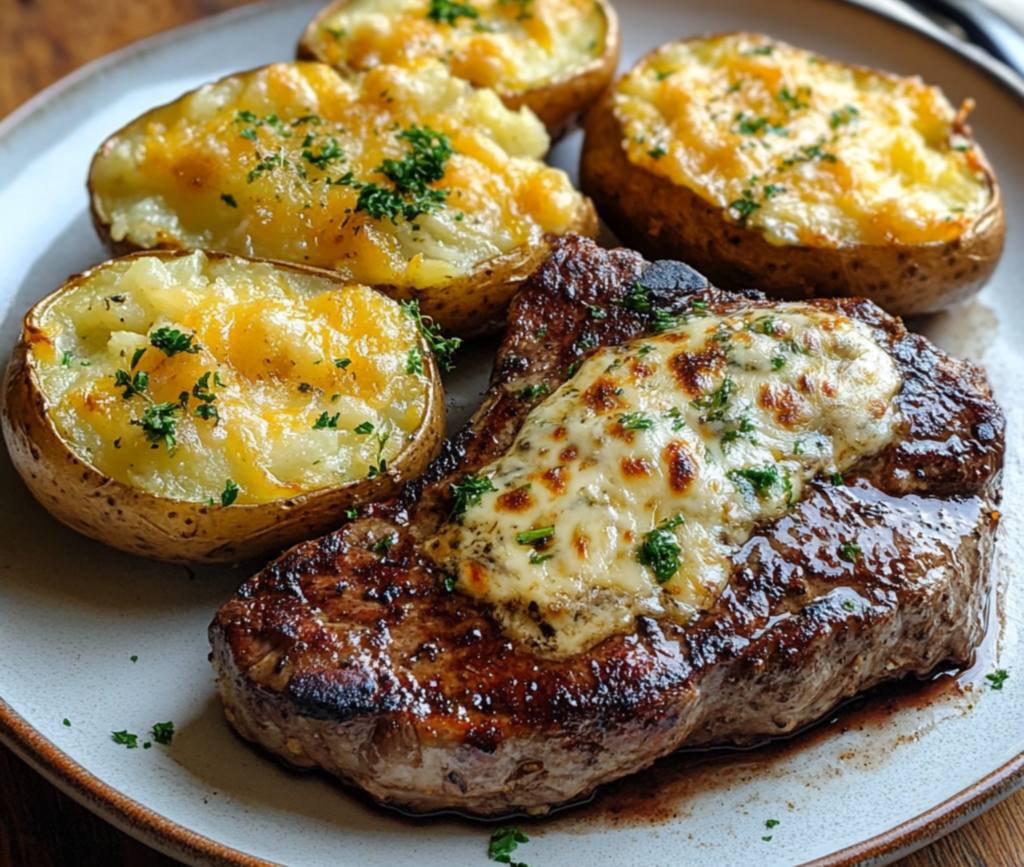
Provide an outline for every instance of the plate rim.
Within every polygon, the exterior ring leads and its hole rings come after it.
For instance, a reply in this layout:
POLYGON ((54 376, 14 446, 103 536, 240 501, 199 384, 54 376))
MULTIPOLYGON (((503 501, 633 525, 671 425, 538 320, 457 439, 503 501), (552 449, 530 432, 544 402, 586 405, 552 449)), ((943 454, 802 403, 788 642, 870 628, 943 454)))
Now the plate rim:
MULTIPOLYGON (((203 867, 286 867, 219 842, 174 821, 126 795, 85 768, 34 728, 0 696, 0 742, 56 788, 113 826, 163 854, 203 867)), ((1024 787, 1024 751, 966 789, 921 814, 881 834, 796 867, 880 867, 923 848, 969 822, 1024 787)), ((197 20, 136 41, 81 66, 25 101, 0 121, 0 143, 24 123, 45 112, 51 104, 126 60, 186 39, 209 27, 260 16, 270 7, 297 6, 306 0, 260 0, 254 3, 197 20)), ((936 43, 987 74, 1024 107, 1024 78, 976 46, 962 42, 907 6, 906 16, 876 6, 869 0, 830 0, 882 19, 936 43)))

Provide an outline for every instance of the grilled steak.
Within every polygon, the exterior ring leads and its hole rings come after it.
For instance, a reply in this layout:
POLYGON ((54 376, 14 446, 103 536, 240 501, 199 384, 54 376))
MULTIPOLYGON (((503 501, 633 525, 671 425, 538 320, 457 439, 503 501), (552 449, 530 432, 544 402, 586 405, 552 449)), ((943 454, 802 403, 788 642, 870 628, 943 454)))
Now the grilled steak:
POLYGON ((631 251, 602 249, 583 239, 567 238, 525 285, 513 304, 485 403, 464 431, 448 441, 428 472, 391 502, 370 506, 335 533, 293 548, 242 587, 211 624, 212 657, 228 719, 238 732, 296 767, 320 766, 387 803, 418 811, 454 808, 486 816, 516 810, 540 812, 646 766, 681 746, 750 742, 791 731, 822 716, 845 697, 907 674, 925 675, 941 662, 965 663, 982 637, 1004 441, 1004 422, 981 369, 948 356, 863 300, 814 301, 815 307, 864 322, 902 376, 895 433, 885 447, 846 470, 842 485, 820 473, 803 485, 799 500, 780 516, 763 523, 732 553, 727 582, 703 612, 691 619, 638 615, 630 626, 577 653, 552 656, 511 638, 489 603, 458 591, 430 551, 454 508, 451 486, 507 452, 530 410, 563 383, 582 356, 643 336, 658 315, 776 309, 757 292, 740 295, 718 291, 683 264, 645 262, 631 251), (639 284, 649 304, 629 304, 639 284))

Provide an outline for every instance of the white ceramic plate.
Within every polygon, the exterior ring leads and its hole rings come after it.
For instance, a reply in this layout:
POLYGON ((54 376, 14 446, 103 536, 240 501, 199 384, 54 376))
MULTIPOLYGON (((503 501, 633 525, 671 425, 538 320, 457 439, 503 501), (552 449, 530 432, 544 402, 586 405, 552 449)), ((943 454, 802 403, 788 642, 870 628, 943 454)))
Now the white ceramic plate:
MULTIPOLYGON (((1024 296, 1016 287, 1024 266, 1024 96, 1008 76, 945 42, 863 8, 830 0, 621 0, 626 66, 659 42, 705 31, 758 29, 837 58, 921 75, 943 86, 955 103, 969 94, 979 102, 973 125, 1002 181, 1011 225, 1006 254, 991 286, 971 305, 919 325, 948 349, 984 362, 1011 425, 998 575, 1004 595, 997 663, 1012 674, 1000 693, 982 685, 843 730, 837 725, 799 748, 706 761, 684 772, 668 767, 642 775, 615 798, 531 825, 532 841, 520 852, 535 867, 578 865, 710 865, 881 864, 927 842, 1007 794, 1024 774, 1024 548, 1022 446, 1024 343, 1015 334, 1024 318, 1024 296), (767 833, 767 818, 781 823, 767 833)), ((213 613, 248 575, 242 570, 189 570, 126 557, 57 525, 29 496, 3 453, 0 470, 0 737, 59 786, 135 836, 192 864, 267 865, 485 865, 488 828, 449 818, 412 822, 370 808, 324 777, 291 775, 235 737, 224 723, 207 660, 206 627, 213 613), (178 732, 170 748, 126 750, 109 739, 113 729, 145 734, 154 722, 174 720, 178 732)), ((90 156, 106 135, 143 111, 222 74, 292 57, 294 43, 319 1, 254 6, 162 36, 93 65, 41 95, 0 126, 0 358, 9 355, 26 309, 67 277, 106 258, 90 226, 84 182, 90 156)), ((488 349, 479 347, 462 359, 462 372, 450 381, 453 418, 460 423, 473 409, 489 372, 488 349)), ((576 137, 561 144, 552 159, 574 171, 580 141, 576 137)), ((996 667, 987 657, 978 676, 996 667)))

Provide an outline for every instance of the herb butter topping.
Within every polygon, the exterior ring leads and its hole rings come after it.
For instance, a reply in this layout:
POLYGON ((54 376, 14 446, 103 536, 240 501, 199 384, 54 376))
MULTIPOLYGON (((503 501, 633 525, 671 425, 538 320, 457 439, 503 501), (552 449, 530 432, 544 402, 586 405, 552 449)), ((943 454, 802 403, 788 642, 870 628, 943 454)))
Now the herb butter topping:
POLYGON ((817 475, 841 485, 843 471, 889 444, 899 417, 893 399, 902 384, 894 363, 864 324, 802 303, 716 315, 698 309, 672 330, 617 347, 601 349, 584 362, 576 375, 530 413, 509 452, 458 487, 456 512, 428 549, 455 579, 456 590, 494 605, 498 619, 512 636, 542 655, 558 656, 582 651, 612 634, 631 631, 636 615, 665 616, 686 622, 713 603, 731 572, 730 558, 760 523, 781 517, 798 502, 807 483, 817 475))

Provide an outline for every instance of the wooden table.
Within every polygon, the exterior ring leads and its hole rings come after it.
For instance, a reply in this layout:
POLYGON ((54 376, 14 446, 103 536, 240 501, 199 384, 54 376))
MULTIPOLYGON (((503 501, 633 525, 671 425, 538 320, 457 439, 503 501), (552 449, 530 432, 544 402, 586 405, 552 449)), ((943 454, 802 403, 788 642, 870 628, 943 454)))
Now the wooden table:
MULTIPOLYGON (((31 96, 83 64, 138 39, 199 18, 245 4, 252 0, 0 0, 0 119, 31 96)), ((152 850, 104 822, 51 786, 6 749, 0 746, 0 867, 174 867, 179 863, 152 850)), ((899 863, 898 867, 1020 867, 1024 864, 1024 791, 1020 791, 974 822, 899 863)))

